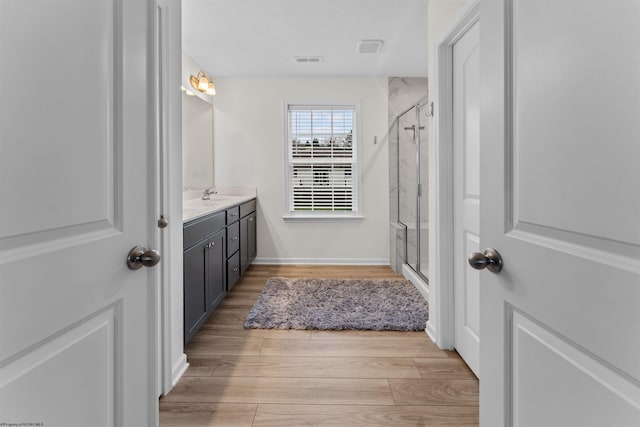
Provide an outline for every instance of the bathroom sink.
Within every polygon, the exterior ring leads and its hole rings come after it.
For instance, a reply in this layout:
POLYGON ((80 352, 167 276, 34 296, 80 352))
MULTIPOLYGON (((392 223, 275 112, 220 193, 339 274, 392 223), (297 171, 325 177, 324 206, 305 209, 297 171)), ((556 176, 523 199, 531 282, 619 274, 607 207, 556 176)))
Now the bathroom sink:
POLYGON ((202 193, 192 192, 188 195, 194 197, 183 201, 183 222, 215 211, 226 209, 232 206, 240 203, 244 201, 249 197, 255 197, 255 189, 251 192, 244 188, 238 187, 226 187, 217 189, 217 193, 209 195, 209 200, 201 200, 202 193))
POLYGON ((222 205, 232 201, 232 199, 225 197, 219 197, 216 195, 211 195, 209 200, 203 200, 199 198, 190 200, 183 202, 183 209, 190 208, 216 208, 222 205))

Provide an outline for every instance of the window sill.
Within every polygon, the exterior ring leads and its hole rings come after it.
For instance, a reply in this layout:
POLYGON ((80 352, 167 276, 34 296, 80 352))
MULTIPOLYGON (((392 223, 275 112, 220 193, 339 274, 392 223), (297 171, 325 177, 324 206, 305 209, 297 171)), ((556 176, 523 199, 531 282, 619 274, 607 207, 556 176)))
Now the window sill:
POLYGON ((360 222, 364 220, 364 216, 357 214, 355 215, 284 215, 282 219, 286 222, 360 222))

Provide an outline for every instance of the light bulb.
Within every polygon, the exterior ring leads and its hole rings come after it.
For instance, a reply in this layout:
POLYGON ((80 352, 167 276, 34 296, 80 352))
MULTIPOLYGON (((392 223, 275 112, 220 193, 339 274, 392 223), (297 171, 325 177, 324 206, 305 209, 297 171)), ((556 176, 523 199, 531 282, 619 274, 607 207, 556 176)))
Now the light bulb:
POLYGON ((205 92, 207 95, 214 96, 216 93, 215 85, 214 85, 213 81, 209 80, 208 85, 208 86, 205 92))
POLYGON ((204 74, 198 78, 198 89, 203 92, 207 90, 209 87, 209 83, 207 78, 204 74))

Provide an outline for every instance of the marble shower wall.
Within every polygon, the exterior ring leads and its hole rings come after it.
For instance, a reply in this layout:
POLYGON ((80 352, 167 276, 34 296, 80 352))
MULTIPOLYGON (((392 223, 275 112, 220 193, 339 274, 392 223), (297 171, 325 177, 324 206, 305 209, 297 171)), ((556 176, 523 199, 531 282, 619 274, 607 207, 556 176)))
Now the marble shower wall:
MULTIPOLYGON (((401 113, 412 106, 419 100, 427 95, 427 78, 416 78, 390 77, 389 82, 389 99, 388 106, 389 128, 389 156, 390 186, 389 190, 390 204, 390 265, 397 273, 401 270, 405 257, 404 227, 399 222, 400 218, 399 199, 400 193, 404 204, 410 203, 411 193, 415 204, 415 185, 405 185, 405 183, 415 182, 415 145, 411 140, 407 143, 406 139, 412 139, 413 135, 411 131, 406 131, 403 127, 415 124, 415 112, 413 111, 403 117, 399 127, 395 119, 401 113), (399 189, 399 173, 403 186, 399 189), (413 167, 409 164, 403 164, 412 161, 413 158, 413 167), (401 145, 398 140, 400 136, 402 143, 401 145), (399 147, 402 151, 399 156, 399 147)), ((427 131, 423 130, 421 134, 424 150, 421 161, 426 161, 427 146, 426 141, 427 131)), ((409 221, 412 219, 407 217, 411 212, 405 205, 402 209, 403 221, 409 221)), ((415 240, 411 250, 415 254, 415 240)), ((425 126, 426 120, 424 120, 421 126, 425 126)), ((412 221, 415 225, 415 215, 412 221)), ((422 179, 423 185, 426 179, 422 179)))

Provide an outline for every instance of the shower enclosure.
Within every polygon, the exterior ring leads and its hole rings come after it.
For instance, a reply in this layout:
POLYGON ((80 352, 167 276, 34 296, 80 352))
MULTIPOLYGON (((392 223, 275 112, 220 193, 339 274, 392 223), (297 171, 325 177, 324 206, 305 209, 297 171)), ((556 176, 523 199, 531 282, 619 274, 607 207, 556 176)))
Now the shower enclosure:
POLYGON ((405 263, 427 282, 429 277, 428 268, 428 199, 427 195, 428 183, 428 161, 427 133, 426 128, 428 108, 428 100, 424 98, 397 116, 395 126, 397 134, 398 181, 398 220, 405 230, 404 242, 405 246, 405 263))

